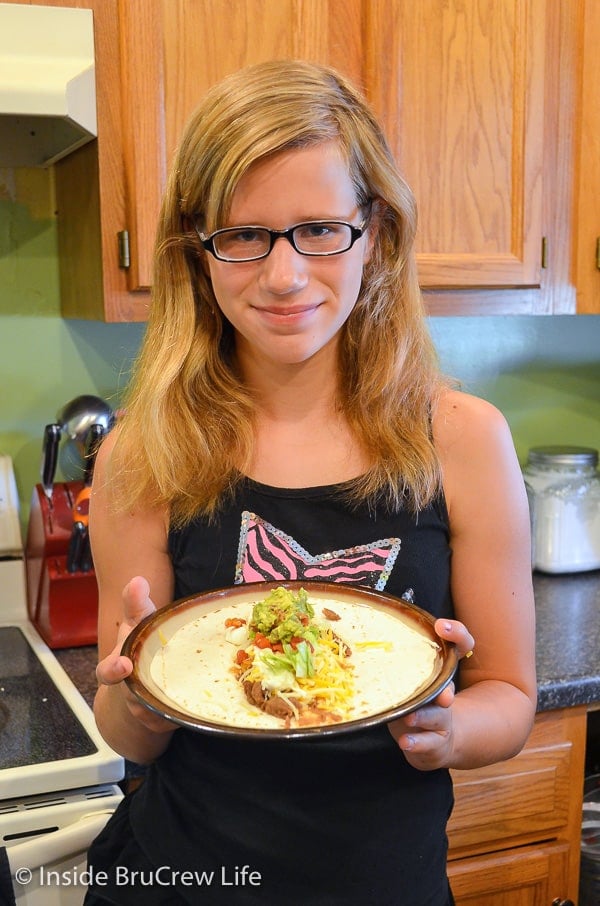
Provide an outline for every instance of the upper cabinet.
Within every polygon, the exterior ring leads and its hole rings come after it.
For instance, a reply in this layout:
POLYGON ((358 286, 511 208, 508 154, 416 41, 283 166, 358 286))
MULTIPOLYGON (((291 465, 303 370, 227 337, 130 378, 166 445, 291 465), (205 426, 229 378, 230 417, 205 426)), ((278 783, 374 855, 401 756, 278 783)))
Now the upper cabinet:
POLYGON ((577 291, 577 310, 582 313, 600 313, 600 55, 598 47, 600 38, 600 2, 596 0, 584 0, 583 7, 584 23, 579 57, 582 76, 580 80, 578 147, 576 178, 576 189, 574 278, 577 291))
POLYGON ((373 104, 384 124, 401 168, 419 201, 420 223, 417 246, 420 281, 423 288, 539 286, 541 277, 545 60, 545 0, 503 0, 495 3, 382 0, 369 6, 371 21, 368 52, 372 77, 369 87, 373 104))
POLYGON ((587 231, 600 233, 596 212, 600 184, 598 144, 598 57, 595 48, 600 31, 598 0, 489 0, 344 0, 342 15, 338 0, 139 0, 45 0, 49 4, 89 7, 94 10, 98 93, 98 139, 55 166, 64 316, 101 318, 111 321, 144 320, 149 302, 154 236, 165 178, 185 122, 209 86, 234 69, 268 58, 301 57, 332 64, 362 86, 382 121, 397 161, 416 195, 419 211, 417 250, 420 279, 430 313, 546 313, 575 311, 577 287, 589 268, 578 299, 582 311, 599 311, 596 264, 580 265, 586 254, 576 214, 587 231), (577 123, 596 117, 595 142, 582 146, 577 123), (582 97, 582 49, 596 96, 582 97))

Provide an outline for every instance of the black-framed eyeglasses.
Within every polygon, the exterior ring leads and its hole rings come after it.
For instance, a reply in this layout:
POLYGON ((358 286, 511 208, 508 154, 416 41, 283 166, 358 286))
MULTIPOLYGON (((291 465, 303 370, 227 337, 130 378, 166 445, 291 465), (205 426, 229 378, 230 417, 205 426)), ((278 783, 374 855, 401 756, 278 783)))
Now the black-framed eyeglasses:
POLYGON ((244 262, 262 259, 269 255, 277 239, 285 238, 297 252, 303 255, 319 257, 336 255, 348 251, 363 234, 368 220, 368 215, 357 227, 344 221, 326 220, 303 222, 291 226, 284 230, 272 230, 261 226, 245 225, 237 227, 221 229, 207 235, 195 227, 203 247, 217 259, 226 262, 244 262))

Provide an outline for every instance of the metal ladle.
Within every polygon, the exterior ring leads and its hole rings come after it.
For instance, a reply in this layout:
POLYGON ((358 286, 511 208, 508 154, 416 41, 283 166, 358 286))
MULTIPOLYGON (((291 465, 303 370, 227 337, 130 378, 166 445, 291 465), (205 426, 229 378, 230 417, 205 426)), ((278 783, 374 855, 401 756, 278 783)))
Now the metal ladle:
POLYGON ((105 433, 109 431, 114 421, 114 412, 110 405, 102 398, 92 395, 81 395, 68 402, 57 414, 57 422, 60 426, 63 443, 60 457, 63 474, 68 478, 77 479, 82 477, 85 470, 85 459, 91 429, 93 425, 101 425, 105 433))

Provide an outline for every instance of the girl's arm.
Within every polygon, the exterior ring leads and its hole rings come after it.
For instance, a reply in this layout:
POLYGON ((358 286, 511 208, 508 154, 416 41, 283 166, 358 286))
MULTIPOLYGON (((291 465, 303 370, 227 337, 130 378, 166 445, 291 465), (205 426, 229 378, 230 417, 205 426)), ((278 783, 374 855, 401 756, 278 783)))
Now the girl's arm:
POLYGON ((114 509, 109 474, 110 460, 114 446, 116 432, 112 432, 102 444, 96 461, 90 508, 90 534, 99 593, 99 611, 98 634, 99 662, 97 669, 99 686, 94 705, 96 721, 102 735, 112 748, 133 762, 144 763, 152 761, 165 750, 174 731, 173 724, 155 715, 137 701, 122 681, 132 670, 131 661, 119 654, 124 639, 144 616, 171 602, 173 595, 173 575, 167 548, 168 520, 164 511, 118 512, 114 509))
POLYGON ((450 687, 431 705, 392 724, 392 732, 411 765, 425 770, 440 767, 473 768, 510 758, 522 748, 531 730, 536 705, 535 628, 529 533, 529 515, 524 484, 508 426, 500 413, 488 403, 462 393, 450 392, 444 398, 434 418, 434 438, 442 463, 445 495, 450 519, 451 569, 451 588, 456 618, 463 626, 437 621, 438 633, 458 642, 462 654, 469 648, 469 634, 474 640, 473 655, 461 661, 457 694, 450 687))

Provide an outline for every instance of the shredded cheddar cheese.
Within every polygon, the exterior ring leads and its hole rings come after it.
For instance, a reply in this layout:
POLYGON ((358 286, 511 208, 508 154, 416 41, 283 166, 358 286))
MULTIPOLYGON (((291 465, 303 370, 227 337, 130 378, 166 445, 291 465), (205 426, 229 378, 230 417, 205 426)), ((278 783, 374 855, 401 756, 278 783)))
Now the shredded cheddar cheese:
POLYGON ((328 631, 321 639, 315 654, 315 673, 312 677, 299 678, 297 682, 307 699, 314 701, 315 705, 322 710, 343 712, 352 701, 354 693, 354 678, 353 669, 347 658, 340 654, 339 645, 328 631))

